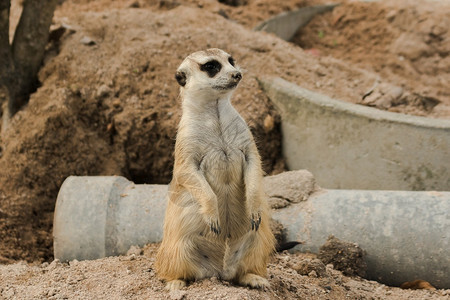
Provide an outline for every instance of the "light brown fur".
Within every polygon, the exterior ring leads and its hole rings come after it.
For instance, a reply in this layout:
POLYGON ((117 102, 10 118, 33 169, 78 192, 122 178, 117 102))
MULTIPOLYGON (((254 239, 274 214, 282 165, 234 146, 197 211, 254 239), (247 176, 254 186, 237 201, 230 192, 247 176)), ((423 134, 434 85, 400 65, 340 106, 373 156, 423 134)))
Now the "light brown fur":
POLYGON ((269 226, 270 218, 268 205, 263 192, 261 160, 251 133, 245 122, 230 103, 231 94, 241 77, 239 69, 231 63, 228 54, 218 49, 210 49, 192 54, 186 58, 177 71, 177 79, 182 86, 181 91, 183 113, 179 126, 175 149, 175 163, 172 180, 170 184, 164 227, 164 237, 157 256, 156 269, 159 276, 167 282, 167 289, 179 289, 186 285, 186 281, 191 281, 214 276, 243 285, 258 288, 269 286, 265 277, 269 255, 274 251, 274 238, 269 226), (220 72, 212 77, 201 70, 201 66, 214 59, 222 65, 220 72))

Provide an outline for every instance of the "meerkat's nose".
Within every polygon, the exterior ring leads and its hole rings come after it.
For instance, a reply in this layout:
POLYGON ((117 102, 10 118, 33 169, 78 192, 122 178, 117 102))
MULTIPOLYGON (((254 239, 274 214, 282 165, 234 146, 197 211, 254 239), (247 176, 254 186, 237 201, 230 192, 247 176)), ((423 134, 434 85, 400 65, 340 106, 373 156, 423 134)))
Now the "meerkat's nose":
POLYGON ((240 72, 236 72, 232 74, 232 77, 235 81, 239 82, 242 78, 242 74, 240 72))

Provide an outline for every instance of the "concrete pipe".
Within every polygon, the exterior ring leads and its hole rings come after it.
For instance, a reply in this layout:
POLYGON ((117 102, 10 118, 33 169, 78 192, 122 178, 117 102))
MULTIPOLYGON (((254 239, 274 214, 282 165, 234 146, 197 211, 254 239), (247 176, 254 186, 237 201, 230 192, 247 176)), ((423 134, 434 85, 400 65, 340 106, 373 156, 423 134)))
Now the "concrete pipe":
MULTIPOLYGON (((361 191, 357 190, 324 190, 314 194, 306 201, 291 204, 274 212, 272 216, 284 226, 288 240, 297 240, 305 242, 297 249, 315 253, 331 234, 341 240, 356 243, 367 252, 368 278, 392 285, 419 278, 428 281, 438 288, 450 288, 450 192, 361 191)), ((54 255, 62 261, 93 259, 114 255, 125 254, 132 245, 142 246, 148 243, 161 241, 166 200, 167 185, 136 185, 121 177, 70 177, 63 183, 57 199, 54 220, 54 255)), ((265 185, 280 183, 266 180, 265 185)))
POLYGON ((53 233, 54 241, 54 256, 62 261, 95 259, 110 256, 125 254, 132 245, 143 246, 148 243, 161 242, 164 216, 166 204, 167 185, 136 185, 124 178, 116 176, 110 177, 70 176, 63 183, 58 195, 55 209, 53 233))
POLYGON ((273 218, 284 225, 287 240, 297 240, 304 243, 296 247, 299 251, 317 253, 330 234, 341 240, 356 243, 367 252, 366 260, 367 264, 367 278, 398 287, 403 282, 419 279, 428 281, 434 286, 440 288, 450 288, 450 192, 377 191, 361 190, 327 190, 313 195, 309 200, 274 211, 273 218))

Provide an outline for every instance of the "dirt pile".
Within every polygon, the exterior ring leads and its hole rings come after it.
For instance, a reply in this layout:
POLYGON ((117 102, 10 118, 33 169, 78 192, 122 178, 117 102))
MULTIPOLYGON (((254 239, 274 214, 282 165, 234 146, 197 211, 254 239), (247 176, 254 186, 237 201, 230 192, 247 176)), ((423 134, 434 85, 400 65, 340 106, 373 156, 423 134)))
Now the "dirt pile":
POLYGON ((379 77, 372 88, 366 92, 375 94, 368 100, 362 94, 355 102, 397 112, 445 118, 450 118, 450 51, 450 5, 444 1, 390 1, 370 2, 346 1, 332 11, 316 17, 305 27, 299 31, 293 41, 308 51, 317 55, 332 56, 374 73, 379 77), (397 95, 386 90, 382 83, 396 87, 397 95))
POLYGON ((320 260, 326 264, 333 264, 334 268, 341 271, 346 275, 351 276, 357 275, 365 278, 367 266, 365 260, 366 252, 357 245, 353 243, 342 241, 333 236, 329 236, 325 244, 320 247, 318 257, 320 260))

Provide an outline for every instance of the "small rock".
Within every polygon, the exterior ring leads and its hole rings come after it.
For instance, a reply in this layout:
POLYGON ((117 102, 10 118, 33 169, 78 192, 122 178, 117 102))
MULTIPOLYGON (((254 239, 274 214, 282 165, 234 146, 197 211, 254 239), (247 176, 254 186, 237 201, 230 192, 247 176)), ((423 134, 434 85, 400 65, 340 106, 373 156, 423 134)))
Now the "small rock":
POLYGON ((273 209, 278 209, 286 207, 291 203, 288 200, 278 197, 271 196, 269 200, 270 207, 273 209))
POLYGON ((432 51, 430 47, 423 41, 420 35, 412 33, 406 32, 399 35, 397 39, 391 44, 390 49, 391 52, 405 57, 408 59, 413 61, 421 57, 428 55, 432 51))
POLYGON ((79 262, 79 261, 75 259, 69 262, 70 267, 71 266, 76 266, 79 262))
POLYGON ((143 251, 142 250, 139 246, 134 245, 132 246, 131 246, 127 252, 127 255, 130 256, 137 256, 141 255, 143 251))
POLYGON ((112 104, 113 104, 114 109, 115 108, 119 108, 121 107, 121 103, 120 99, 115 99, 112 104))
POLYGON ((184 299, 185 296, 187 292, 182 290, 172 290, 174 291, 170 291, 169 296, 171 300, 180 300, 184 299))
POLYGON ((263 123, 264 127, 264 131, 267 133, 273 130, 275 123, 274 119, 269 113, 265 118, 263 123))
POLYGON ((271 206, 274 198, 278 201, 278 199, 283 199, 293 203, 296 203, 307 200, 310 194, 317 189, 314 177, 311 173, 305 170, 299 170, 295 171, 290 171, 272 176, 268 176, 264 178, 264 185, 266 194, 269 196, 269 203, 271 206))
POLYGON ((400 285, 400 288, 405 289, 420 289, 431 290, 435 290, 437 289, 428 282, 424 280, 413 280, 415 281, 407 282, 406 282, 400 285))
POLYGON ((308 277, 312 277, 317 278, 318 276, 317 272, 314 270, 312 270, 309 274, 308 272, 308 277))
POLYGON ((315 273, 315 277, 327 277, 326 268, 322 261, 318 259, 313 259, 305 258, 307 259, 303 259, 298 263, 291 268, 301 275, 308 275, 312 273, 313 276, 315 273))
POLYGON ((392 22, 395 18, 398 13, 397 10, 392 10, 388 12, 385 17, 389 22, 392 22))
POLYGON ((403 88, 386 83, 376 83, 368 92, 363 95, 361 104, 369 106, 373 106, 382 109, 387 109, 393 106, 397 106, 405 103, 405 97, 401 97, 404 93, 403 88))
POLYGON ((54 269, 61 265, 61 263, 59 259, 56 259, 50 263, 49 267, 50 269, 54 269))
POLYGON ((408 103, 420 108, 426 111, 430 111, 437 105, 442 102, 440 100, 435 98, 431 97, 424 96, 417 93, 412 93, 406 97, 408 103))
POLYGON ((85 45, 90 46, 96 45, 96 42, 91 38, 87 36, 84 36, 80 41, 81 43, 85 45))
POLYGON ((97 96, 99 98, 104 98, 104 97, 109 95, 111 92, 112 91, 110 87, 104 84, 97 89, 96 97, 97 96))
POLYGON ((226 19, 229 19, 229 17, 225 10, 221 9, 220 8, 218 12, 217 12, 218 14, 226 19))

